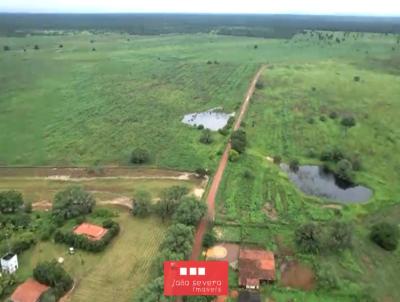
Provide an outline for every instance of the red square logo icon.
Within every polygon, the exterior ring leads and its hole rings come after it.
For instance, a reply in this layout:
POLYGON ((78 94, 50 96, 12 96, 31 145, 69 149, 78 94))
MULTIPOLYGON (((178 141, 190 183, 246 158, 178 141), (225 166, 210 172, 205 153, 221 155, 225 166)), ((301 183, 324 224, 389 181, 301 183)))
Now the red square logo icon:
POLYGON ((164 264, 164 296, 219 296, 228 294, 228 261, 166 261, 164 264))

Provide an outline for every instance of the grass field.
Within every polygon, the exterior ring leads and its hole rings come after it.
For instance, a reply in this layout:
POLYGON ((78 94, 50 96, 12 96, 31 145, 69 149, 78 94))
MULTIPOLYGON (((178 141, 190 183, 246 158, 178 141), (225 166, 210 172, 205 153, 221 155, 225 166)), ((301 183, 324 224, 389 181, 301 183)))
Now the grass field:
POLYGON ((399 268, 397 259, 400 251, 389 253, 371 243, 368 236, 373 221, 391 221, 397 224, 399 217, 397 198, 400 192, 397 184, 400 180, 398 156, 400 149, 398 142, 400 134, 397 116, 400 111, 398 100, 400 93, 399 49, 390 38, 383 36, 367 35, 357 41, 329 46, 325 43, 298 36, 290 42, 305 50, 295 58, 289 55, 287 61, 276 60, 263 74, 262 81, 265 87, 256 91, 245 120, 245 127, 249 143, 248 149, 238 162, 229 164, 218 195, 217 227, 222 240, 259 245, 274 251, 279 265, 288 258, 280 251, 282 242, 295 258, 312 266, 317 274, 319 270, 328 270, 330 274, 338 276, 340 280, 339 289, 331 290, 318 286, 316 290, 308 292, 286 289, 278 282, 273 286, 266 286, 262 291, 263 296, 278 301, 357 301, 364 294, 378 301, 395 301, 400 294, 394 274, 399 268), (374 193, 369 202, 363 205, 334 205, 331 201, 303 195, 277 166, 266 158, 280 155, 285 163, 298 158, 302 164, 321 164, 319 156, 322 151, 333 147, 340 147, 345 153, 360 155, 363 169, 355 173, 355 181, 371 188, 374 193), (323 254, 316 256, 305 255, 297 251, 294 242, 294 232, 300 224, 312 221, 328 222, 335 219, 342 219, 353 222, 354 230, 353 249, 334 255, 323 254), (357 125, 346 131, 340 123, 340 117, 354 115, 357 125), (333 111, 339 115, 337 119, 328 118, 333 111), (321 56, 325 51, 330 53, 329 57, 321 56), (353 80, 357 75, 361 81, 353 80))
POLYGON ((394 36, 384 37, 371 35, 362 39, 328 47, 321 46, 317 42, 295 39, 291 42, 269 39, 229 37, 202 34, 194 35, 171 35, 152 37, 144 37, 113 34, 95 35, 81 33, 62 36, 38 36, 18 38, 0 38, 0 45, 10 45, 11 51, 0 53, 0 128, 5 130, 0 133, 0 163, 4 165, 60 165, 104 163, 127 163, 131 150, 137 147, 145 147, 151 152, 152 165, 188 169, 215 165, 215 154, 222 146, 225 138, 215 133, 216 142, 211 146, 204 146, 198 142, 201 132, 183 125, 180 121, 185 113, 221 106, 230 113, 241 101, 252 76, 261 63, 283 63, 288 64, 326 60, 336 57, 350 59, 356 59, 370 56, 385 57, 395 40, 394 36), (357 48, 368 50, 369 54, 357 52, 357 48), (38 45, 41 49, 33 50, 34 45, 38 45), (210 60, 219 64, 206 64, 210 60))
POLYGON ((105 251, 98 254, 89 253, 82 251, 78 251, 73 255, 68 254, 68 247, 64 245, 59 245, 49 242, 40 242, 31 250, 22 254, 19 260, 21 269, 18 271, 17 278, 23 280, 31 275, 33 269, 38 262, 63 257, 65 261, 63 266, 73 277, 76 282, 76 287, 67 301, 91 301, 95 296, 97 301, 131 301, 133 293, 146 282, 150 276, 151 264, 156 255, 166 227, 155 219, 135 219, 126 211, 121 210, 116 221, 120 223, 121 232, 106 249, 105 251))

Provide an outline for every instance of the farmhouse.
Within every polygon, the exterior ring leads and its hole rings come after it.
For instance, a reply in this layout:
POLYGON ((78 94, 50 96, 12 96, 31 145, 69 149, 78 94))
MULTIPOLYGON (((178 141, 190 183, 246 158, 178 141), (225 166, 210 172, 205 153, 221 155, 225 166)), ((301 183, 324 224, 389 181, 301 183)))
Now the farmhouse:
POLYGON ((274 255, 272 252, 259 249, 241 248, 239 255, 239 286, 244 287, 250 289, 258 289, 261 282, 270 282, 275 280, 275 262, 274 255))
POLYGON ((1 267, 1 271, 5 272, 10 274, 15 273, 18 268, 18 260, 17 255, 12 253, 8 253, 2 257, 0 261, 1 267))
POLYGON ((74 229, 74 233, 78 235, 83 235, 87 237, 88 239, 96 241, 101 239, 107 232, 108 230, 102 227, 95 225, 87 223, 82 223, 82 224, 78 226, 74 229))
POLYGON ((49 287, 38 282, 32 279, 29 279, 19 286, 17 288, 12 295, 10 299, 13 302, 38 302, 42 294, 46 292, 49 288, 49 287))

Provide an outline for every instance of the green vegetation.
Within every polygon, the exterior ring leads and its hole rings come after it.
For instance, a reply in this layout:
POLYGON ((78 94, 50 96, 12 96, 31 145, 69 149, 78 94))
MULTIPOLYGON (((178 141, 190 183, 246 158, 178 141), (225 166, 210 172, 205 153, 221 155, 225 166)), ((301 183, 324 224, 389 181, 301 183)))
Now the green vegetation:
POLYGON ((57 221, 62 222, 69 219, 85 215, 91 213, 96 203, 95 199, 89 192, 85 191, 82 187, 76 186, 71 186, 62 191, 59 192, 55 195, 53 203, 52 212, 53 215, 57 221))
POLYGON ((141 217, 145 217, 149 215, 150 214, 152 209, 150 208, 152 207, 151 200, 151 195, 149 192, 140 190, 142 191, 140 191, 136 192, 132 202, 132 214, 135 216, 141 217))
POLYGON ((397 225, 391 224, 385 222, 381 222, 383 223, 375 224, 372 228, 370 236, 371 240, 384 249, 390 251, 392 251, 396 249, 398 245, 400 234, 399 229, 397 225))
POLYGON ((46 297, 41 297, 41 301, 50 301, 52 296, 55 302, 60 298, 72 288, 73 284, 73 280, 71 277, 56 260, 39 263, 33 271, 33 276, 37 281, 50 287, 50 289, 43 295, 46 297))

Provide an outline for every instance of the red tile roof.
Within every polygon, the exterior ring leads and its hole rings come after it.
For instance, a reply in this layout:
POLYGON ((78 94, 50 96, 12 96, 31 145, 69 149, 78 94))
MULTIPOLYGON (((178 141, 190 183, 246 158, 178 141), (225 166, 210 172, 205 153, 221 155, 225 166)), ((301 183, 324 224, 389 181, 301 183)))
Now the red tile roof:
POLYGON ((87 223, 82 223, 82 224, 78 226, 74 229, 74 233, 80 235, 84 235, 88 238, 92 240, 99 240, 106 234, 108 230, 102 227, 95 225, 87 223))
POLYGON ((11 297, 12 302, 37 302, 42 294, 47 291, 49 287, 38 282, 32 279, 29 279, 19 286, 17 288, 14 292, 11 297))
POLYGON ((240 250, 239 259, 239 286, 258 286, 261 281, 271 281, 275 280, 275 261, 273 252, 258 249, 245 248, 240 250))

